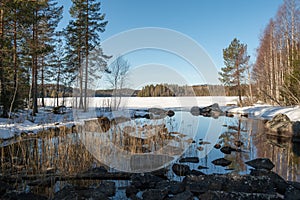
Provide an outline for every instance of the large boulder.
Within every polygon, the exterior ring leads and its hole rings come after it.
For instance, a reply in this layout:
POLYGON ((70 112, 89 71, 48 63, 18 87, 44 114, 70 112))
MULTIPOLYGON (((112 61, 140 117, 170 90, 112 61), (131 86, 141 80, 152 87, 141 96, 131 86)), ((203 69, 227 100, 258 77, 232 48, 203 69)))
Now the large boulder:
POLYGON ((270 130, 270 131, 275 132, 281 135, 281 134, 285 133, 285 136, 292 136, 288 134, 293 132, 292 131, 293 122, 291 122, 287 115, 280 113, 276 115, 270 121, 266 122, 265 127, 270 130))

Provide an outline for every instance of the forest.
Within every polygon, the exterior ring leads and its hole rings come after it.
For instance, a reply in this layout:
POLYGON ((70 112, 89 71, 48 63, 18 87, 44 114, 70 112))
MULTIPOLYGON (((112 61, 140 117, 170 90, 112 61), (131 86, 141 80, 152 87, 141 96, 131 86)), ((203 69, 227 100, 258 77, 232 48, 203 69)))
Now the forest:
MULTIPOLYGON (((19 108, 32 108, 32 115, 38 112, 37 98, 41 98, 44 107, 43 98, 47 96, 55 97, 70 96, 73 81, 78 78, 77 88, 79 92, 79 108, 86 109, 87 105, 88 80, 99 78, 99 75, 94 73, 96 69, 106 73, 112 73, 107 67, 107 61, 112 57, 104 54, 100 47, 100 38, 105 29, 108 22, 104 13, 101 9, 101 2, 94 0, 72 0, 72 5, 69 11, 71 19, 66 27, 62 30, 57 30, 58 24, 62 18, 63 9, 56 0, 0 0, 0 104, 3 117, 9 117, 10 113, 19 108), (92 50, 97 52, 97 57, 93 58, 92 50)), ((276 15, 271 19, 260 37, 260 44, 257 49, 257 55, 255 63, 249 64, 249 57, 246 52, 247 44, 240 44, 238 39, 234 39, 231 45, 241 49, 240 56, 235 57, 231 55, 231 61, 226 59, 230 57, 230 48, 223 50, 224 61, 225 67, 221 68, 220 79, 225 85, 225 95, 251 96, 251 101, 260 100, 273 105, 291 105, 300 104, 300 46, 300 2, 296 0, 284 0, 276 15)), ((198 96, 209 94, 207 86, 180 86, 160 84, 145 86, 136 96, 184 96, 193 93, 198 96)), ((117 88, 112 86, 112 90, 117 88)))

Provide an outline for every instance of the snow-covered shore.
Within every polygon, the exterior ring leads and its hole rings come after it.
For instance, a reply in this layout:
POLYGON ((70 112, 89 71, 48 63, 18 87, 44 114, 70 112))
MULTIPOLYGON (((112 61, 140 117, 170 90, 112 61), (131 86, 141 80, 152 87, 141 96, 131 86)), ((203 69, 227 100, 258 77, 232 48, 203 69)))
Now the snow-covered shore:
MULTIPOLYGON (((300 106, 286 107, 273 106, 262 104, 257 104, 247 107, 225 106, 229 104, 232 105, 236 104, 238 97, 224 97, 219 97, 145 97, 141 98, 137 97, 128 97, 122 98, 121 107, 126 109, 143 108, 149 108, 153 107, 160 108, 190 108, 194 106, 204 107, 214 103, 218 103, 224 111, 241 114, 246 113, 253 117, 264 119, 272 119, 276 114, 281 113, 285 114, 289 117, 291 121, 300 121, 300 106)), ((64 126, 70 127, 74 125, 74 114, 71 108, 68 108, 65 114, 61 115, 56 115, 51 112, 51 109, 40 109, 40 111, 34 119, 28 119, 28 113, 24 112, 18 113, 19 118, 13 119, 6 119, 0 118, 0 139, 8 139, 19 135, 22 133, 35 134, 40 131, 44 130, 51 127, 64 126)), ((89 98, 89 104, 90 108, 101 107, 105 107, 106 103, 111 98, 89 98)), ((47 106, 53 106, 55 101, 52 97, 45 100, 47 106)), ((72 98, 65 98, 65 106, 72 106, 72 98)), ((83 118, 88 118, 88 114, 83 118)), ((59 102, 63 102, 61 98, 59 102)))
POLYGON ((262 119, 266 119, 270 120, 271 119, 276 115, 280 113, 282 114, 286 114, 292 122, 293 121, 300 121, 300 106, 294 106, 286 107, 278 106, 274 106, 263 104, 254 104, 256 105, 245 107, 232 107, 224 108, 228 111, 233 113, 244 114, 248 114, 254 117, 262 119))

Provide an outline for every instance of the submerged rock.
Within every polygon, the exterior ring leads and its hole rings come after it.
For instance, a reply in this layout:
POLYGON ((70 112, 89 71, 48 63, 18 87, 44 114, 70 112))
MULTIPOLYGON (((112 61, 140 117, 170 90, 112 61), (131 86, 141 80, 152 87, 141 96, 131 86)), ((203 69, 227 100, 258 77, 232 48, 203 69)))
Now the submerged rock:
POLYGON ((232 151, 238 151, 236 149, 229 146, 225 146, 221 148, 220 151, 225 154, 231 154, 232 151))
POLYGON ((184 157, 186 158, 182 158, 178 161, 181 163, 187 162, 194 163, 199 163, 199 158, 197 157, 184 157))
POLYGON ((218 159, 214 160, 211 162, 215 165, 219 165, 224 167, 229 165, 233 162, 224 158, 220 158, 218 159))
POLYGON ((173 110, 169 110, 166 112, 167 116, 171 117, 175 115, 175 112, 173 110))
POLYGON ((173 172, 178 176, 185 176, 190 174, 191 172, 190 167, 187 165, 181 164, 177 164, 175 163, 172 167, 173 172))
POLYGON ((221 145, 217 143, 217 144, 214 145, 214 148, 219 149, 221 148, 221 145))
POLYGON ((252 160, 251 160, 244 163, 256 169, 262 169, 271 170, 273 169, 275 165, 267 158, 259 158, 252 160))

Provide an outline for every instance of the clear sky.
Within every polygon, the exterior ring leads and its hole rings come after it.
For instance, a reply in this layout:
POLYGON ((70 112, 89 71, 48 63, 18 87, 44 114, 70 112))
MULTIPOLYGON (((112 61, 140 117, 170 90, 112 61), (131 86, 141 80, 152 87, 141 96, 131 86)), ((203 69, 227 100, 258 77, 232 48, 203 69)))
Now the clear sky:
MULTIPOLYGON (((108 22, 106 30, 101 36, 102 42, 116 34, 136 28, 151 27, 158 27, 165 28, 177 31, 189 37, 197 42, 209 54, 218 71, 223 65, 222 49, 226 48, 235 37, 243 43, 248 44, 248 53, 251 57, 251 62, 255 62, 256 49, 259 44, 259 39, 266 25, 271 18, 275 16, 278 8, 283 2, 283 0, 188 0, 184 1, 174 0, 102 0, 102 12, 106 14, 106 18, 108 22)), ((65 6, 64 18, 60 25, 61 28, 66 25, 69 19, 68 10, 71 4, 71 0, 59 0, 59 2, 65 6)), ((128 55, 129 62, 133 65, 141 65, 146 64, 141 56, 142 52, 132 55, 128 55)), ((202 82, 195 79, 190 81, 194 84, 202 82)), ((175 68, 184 69, 184 67, 175 64, 175 68)), ((155 63, 165 64, 156 59, 155 63)))

